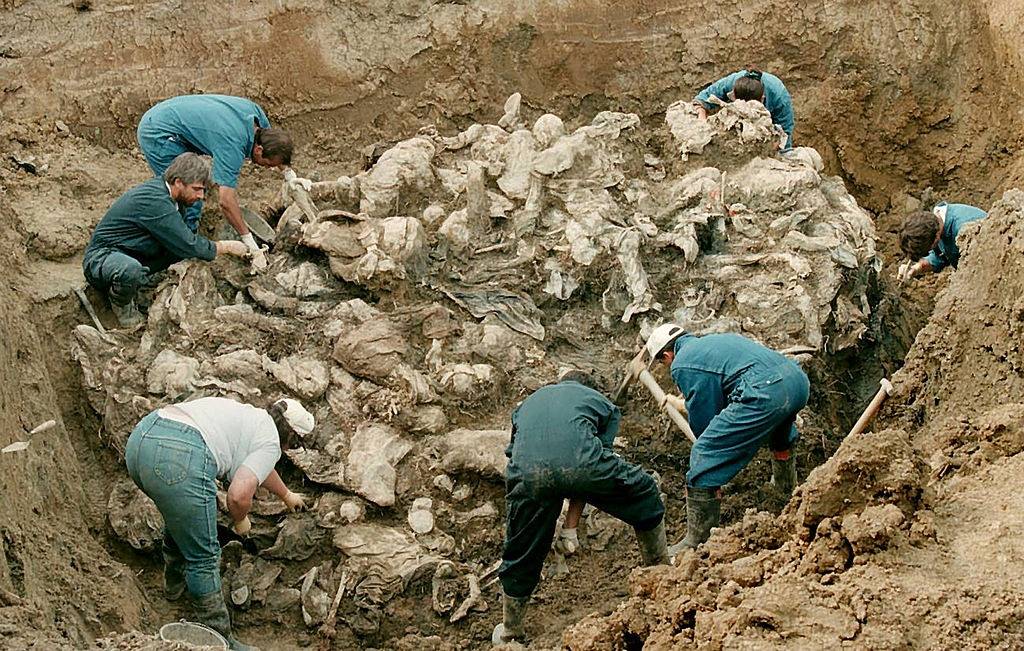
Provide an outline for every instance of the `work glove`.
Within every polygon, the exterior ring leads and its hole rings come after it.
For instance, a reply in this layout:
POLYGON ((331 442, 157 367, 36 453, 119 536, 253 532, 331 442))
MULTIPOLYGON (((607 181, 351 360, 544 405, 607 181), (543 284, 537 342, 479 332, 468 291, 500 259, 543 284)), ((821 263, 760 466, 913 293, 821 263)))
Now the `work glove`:
POLYGON ((240 536, 244 536, 248 534, 251 528, 251 523, 249 517, 245 516, 241 521, 234 522, 232 526, 232 531, 240 536))
POLYGON ((241 240, 248 249, 251 256, 251 267, 253 272, 261 272, 267 268, 268 262, 264 250, 258 246, 251 232, 242 236, 241 240))
POLYGON ((634 357, 629 364, 628 371, 633 378, 637 378, 639 376, 640 372, 646 369, 646 365, 644 361, 644 357, 634 357))
POLYGON ((305 498, 303 495, 293 492, 289 490, 281 500, 289 510, 293 512, 306 509, 305 498))
POLYGON ((223 240, 216 243, 218 247, 223 253, 236 257, 246 258, 250 255, 248 247, 242 242, 235 240, 223 240))
POLYGON ((555 550, 566 556, 572 555, 580 549, 580 545, 576 528, 563 528, 560 532, 555 541, 555 550))
POLYGON ((666 405, 670 405, 683 415, 687 413, 685 400, 680 396, 672 394, 666 394, 660 404, 659 407, 663 409, 666 405))
POLYGON ((901 283, 908 281, 911 277, 911 271, 913 267, 912 263, 910 261, 906 261, 898 267, 897 276, 897 281, 901 283))
POLYGON ((290 189, 294 189, 300 187, 307 192, 310 192, 313 181, 307 178, 298 177, 294 171, 289 167, 284 173, 284 179, 289 185, 290 189))

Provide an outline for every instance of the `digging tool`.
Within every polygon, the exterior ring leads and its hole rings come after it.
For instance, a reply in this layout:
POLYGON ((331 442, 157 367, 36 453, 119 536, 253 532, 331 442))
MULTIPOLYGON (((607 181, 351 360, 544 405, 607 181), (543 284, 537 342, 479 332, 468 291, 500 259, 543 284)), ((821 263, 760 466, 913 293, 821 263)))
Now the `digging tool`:
POLYGON ((250 230, 254 235, 268 245, 273 244, 276 238, 276 231, 263 218, 263 217, 251 209, 242 207, 241 211, 243 219, 250 230))
POLYGON ((83 290, 75 287, 74 292, 85 310, 92 320, 96 328, 102 335, 106 335, 106 331, 87 296, 83 290))
POLYGON ((875 417, 886 399, 892 392, 894 388, 888 379, 884 378, 880 380, 880 388, 853 427, 847 436, 851 436, 860 434, 864 432, 875 417))
POLYGON ((57 425, 57 420, 48 420, 37 426, 27 433, 27 438, 23 441, 18 441, 10 444, 4 448, 0 449, 0 453, 10 453, 24 450, 29 447, 32 437, 37 434, 47 431, 57 425))
POLYGON ((673 406, 665 402, 665 393, 657 381, 646 367, 645 360, 645 349, 641 350, 632 360, 626 368, 626 375, 613 395, 613 403, 621 405, 624 401, 627 390, 634 380, 638 380, 650 393, 658 405, 662 408, 677 427, 693 444, 697 440, 685 417, 673 406))

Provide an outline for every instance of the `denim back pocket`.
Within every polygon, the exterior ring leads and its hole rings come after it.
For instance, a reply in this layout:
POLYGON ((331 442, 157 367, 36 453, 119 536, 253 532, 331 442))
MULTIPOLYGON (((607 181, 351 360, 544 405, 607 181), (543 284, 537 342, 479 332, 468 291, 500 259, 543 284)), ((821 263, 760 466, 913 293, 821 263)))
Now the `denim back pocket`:
POLYGON ((191 446, 184 444, 168 441, 160 441, 157 445, 154 462, 154 473, 163 480, 166 484, 171 485, 179 483, 187 477, 193 450, 191 446))

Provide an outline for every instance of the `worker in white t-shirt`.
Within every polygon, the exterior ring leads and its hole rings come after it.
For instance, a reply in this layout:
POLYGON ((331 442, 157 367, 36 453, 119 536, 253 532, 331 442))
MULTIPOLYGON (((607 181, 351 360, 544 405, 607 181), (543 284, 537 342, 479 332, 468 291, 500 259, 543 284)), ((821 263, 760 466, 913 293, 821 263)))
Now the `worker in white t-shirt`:
POLYGON ((129 436, 125 451, 127 470, 137 486, 153 500, 165 520, 163 547, 165 590, 169 599, 178 599, 187 587, 196 605, 198 620, 221 633, 229 641, 231 650, 253 649, 233 638, 229 614, 222 594, 219 568, 221 551, 217 534, 217 479, 228 480, 227 505, 237 534, 244 535, 251 528, 248 516, 257 487, 264 486, 293 511, 306 507, 302 496, 290 491, 274 469, 283 449, 288 449, 295 437, 311 433, 316 420, 298 401, 287 398, 275 401, 266 410, 225 398, 205 398, 163 407, 145 416, 129 436))

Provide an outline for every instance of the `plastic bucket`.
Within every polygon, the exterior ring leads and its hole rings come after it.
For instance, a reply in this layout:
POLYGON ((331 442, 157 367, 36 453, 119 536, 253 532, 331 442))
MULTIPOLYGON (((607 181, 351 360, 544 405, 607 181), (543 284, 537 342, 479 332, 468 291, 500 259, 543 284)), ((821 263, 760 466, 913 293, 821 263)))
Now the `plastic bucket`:
POLYGON ((218 632, 204 625, 182 620, 181 621, 169 623, 161 627, 159 634, 161 640, 171 642, 183 642, 194 646, 209 647, 228 650, 228 643, 218 632))

